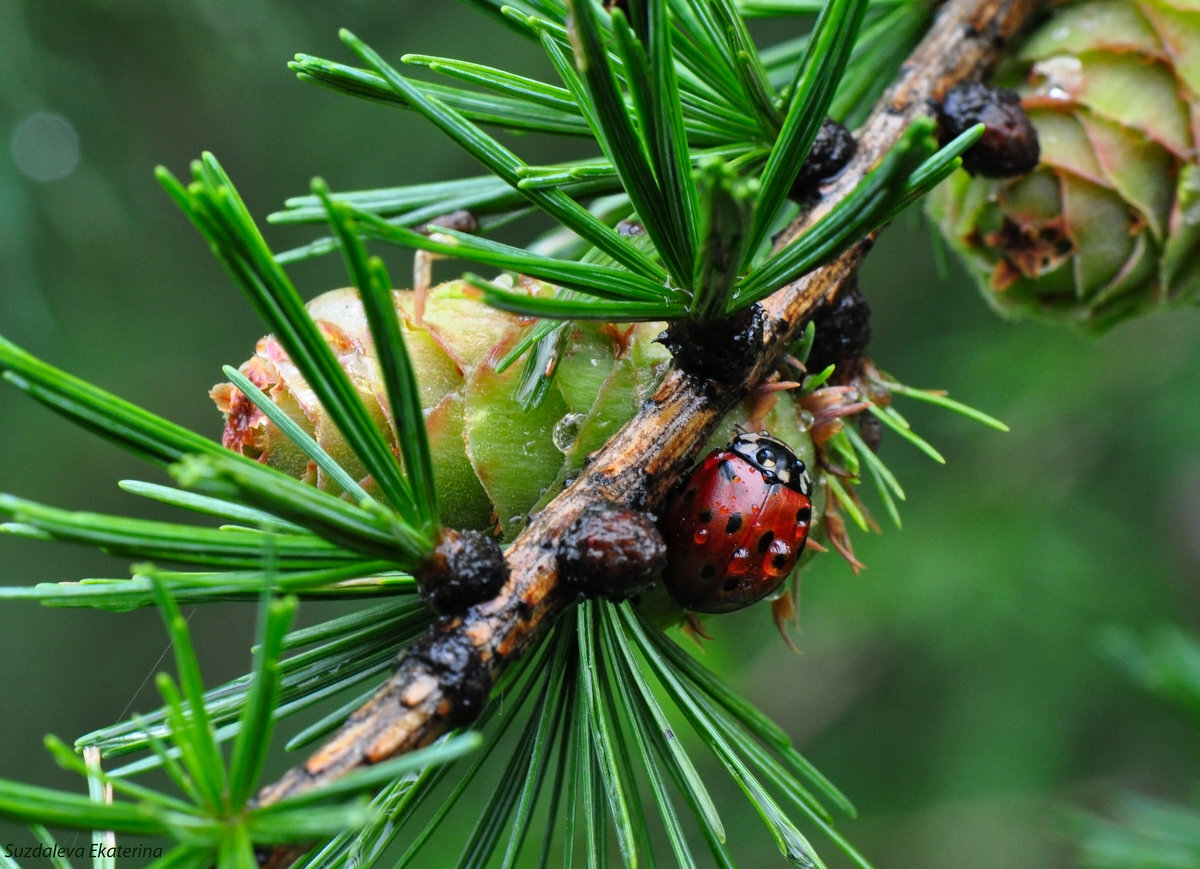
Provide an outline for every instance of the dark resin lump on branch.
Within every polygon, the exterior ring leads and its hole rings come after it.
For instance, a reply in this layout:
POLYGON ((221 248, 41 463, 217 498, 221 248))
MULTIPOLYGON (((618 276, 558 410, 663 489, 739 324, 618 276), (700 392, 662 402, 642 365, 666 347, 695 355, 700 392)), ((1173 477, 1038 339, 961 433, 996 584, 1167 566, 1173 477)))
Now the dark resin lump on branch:
POLYGON ((611 502, 604 501, 588 505, 571 524, 560 543, 558 558, 564 580, 586 596, 603 596, 613 600, 621 600, 634 596, 649 587, 659 578, 666 563, 666 547, 652 517, 611 502))
POLYGON ((431 563, 418 577, 422 600, 437 612, 447 614, 458 613, 475 604, 495 597, 508 578, 509 572, 499 545, 494 538, 482 532, 473 530, 460 531, 445 529, 435 549, 431 563))
POLYGON ((1037 131, 1022 107, 1020 97, 1015 91, 975 82, 960 85, 950 90, 938 105, 939 140, 945 145, 980 122, 986 127, 983 137, 963 155, 963 167, 969 174, 995 178, 1015 177, 1031 172, 1038 164, 1040 149, 1037 131))
POLYGON ((765 317, 761 306, 754 304, 737 312, 729 317, 705 323, 689 320, 675 320, 656 339, 668 349, 680 368, 688 374, 722 385, 736 382, 761 351, 765 317))
POLYGON ((813 321, 815 329, 812 345, 805 363, 810 372, 817 373, 832 364, 838 366, 834 376, 843 379, 856 373, 864 356, 871 337, 870 310, 856 280, 837 293, 832 302, 821 310, 813 321))
POLYGON ((835 176, 847 165, 857 151, 857 143, 850 131, 844 125, 826 117, 790 189, 790 198, 802 202, 815 197, 818 185, 835 176))

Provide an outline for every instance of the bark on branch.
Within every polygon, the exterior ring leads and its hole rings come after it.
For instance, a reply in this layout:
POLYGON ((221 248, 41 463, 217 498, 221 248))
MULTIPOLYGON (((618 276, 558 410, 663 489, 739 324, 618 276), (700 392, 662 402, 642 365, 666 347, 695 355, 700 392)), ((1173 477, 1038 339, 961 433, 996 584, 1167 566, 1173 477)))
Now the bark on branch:
MULTIPOLYGON (((559 580, 555 543, 584 507, 601 499, 643 510, 658 508, 673 483, 691 466, 697 453, 724 415, 758 385, 822 304, 858 271, 874 239, 868 237, 831 263, 790 284, 764 302, 767 318, 763 351, 739 383, 717 389, 673 369, 633 419, 601 449, 577 480, 535 517, 506 553, 511 578, 495 599, 475 606, 461 616, 445 618, 408 650, 395 672, 368 703, 354 713, 342 728, 306 762, 260 792, 259 802, 265 805, 321 785, 352 770, 425 745, 476 717, 499 673, 537 641, 575 597, 559 580)), ((837 179, 822 188, 822 201, 789 228, 782 243, 796 237, 846 195, 894 144, 911 121, 930 112, 930 101, 958 82, 983 76, 1002 55, 1011 38, 1032 15, 1038 0, 949 0, 939 11, 936 21, 858 134, 858 153, 837 179)), ((286 866, 287 855, 277 851, 265 865, 286 866)))

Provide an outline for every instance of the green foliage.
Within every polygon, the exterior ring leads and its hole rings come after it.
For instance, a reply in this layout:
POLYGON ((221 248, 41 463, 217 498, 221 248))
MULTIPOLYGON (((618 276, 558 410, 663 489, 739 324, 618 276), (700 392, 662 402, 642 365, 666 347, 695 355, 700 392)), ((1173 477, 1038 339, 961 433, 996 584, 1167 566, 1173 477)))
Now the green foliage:
MULTIPOLYGON (((1194 796, 1190 804, 1175 803, 1125 792, 1116 801, 1112 819, 1095 816, 1077 816, 1074 821, 1083 847, 1083 864, 1094 869, 1185 869, 1200 863, 1200 802, 1194 796)), ((1200 641, 1178 628, 1164 626, 1145 641, 1129 631, 1114 629, 1105 634, 1103 648, 1108 657, 1147 692, 1177 707, 1191 719, 1193 726, 1200 728, 1200 641)))
POLYGON ((632 866, 653 858, 653 842, 664 836, 679 865, 733 865, 721 816, 686 747, 697 742, 715 755, 752 802, 782 852, 797 866, 824 866, 788 814, 797 811, 828 835, 859 867, 869 864, 833 831, 823 799, 850 813, 850 803, 797 753, 784 733, 629 606, 597 601, 583 604, 531 655, 516 665, 476 724, 488 741, 464 771, 453 765, 431 769, 415 780, 386 787, 374 800, 382 823, 340 836, 308 858, 309 868, 349 866, 356 854, 371 853, 399 836, 410 835, 413 840, 397 865, 419 865, 423 848, 468 792, 479 791, 492 752, 500 745, 512 745, 507 762, 461 851, 457 865, 475 866, 503 853, 502 865, 528 865, 536 852, 538 865, 566 865, 583 837, 592 856, 599 853, 611 822, 624 863, 632 866), (707 855, 698 854, 684 833, 677 803, 680 797, 702 827, 707 855), (550 812, 540 838, 529 836, 539 806, 550 812), (434 817, 415 829, 423 802, 439 799, 434 817), (507 732, 520 721, 517 737, 507 732), (455 786, 446 794, 447 779, 455 786))
MULTIPOLYGON (((786 197, 848 70, 868 3, 857 0, 829 2, 804 41, 791 82, 779 91, 771 83, 771 70, 756 52, 736 7, 726 3, 635 4, 631 24, 619 9, 606 16, 590 2, 577 3, 569 26, 563 9, 510 15, 535 35, 562 81, 562 88, 480 65, 409 56, 406 61, 503 94, 489 114, 471 110, 477 92, 457 86, 428 86, 405 76, 354 35, 343 31, 342 39, 370 68, 360 71, 301 54, 293 65, 299 76, 361 97, 366 81, 376 84, 375 96, 422 113, 527 201, 592 245, 601 263, 539 256, 447 229, 430 236, 404 229, 462 207, 480 215, 516 204, 507 193, 482 181, 359 193, 343 198, 368 236, 444 255, 453 255, 550 281, 572 291, 550 299, 519 294, 479 276, 466 276, 489 303, 513 312, 548 318, 624 321, 722 318, 760 300, 781 286, 829 260, 928 191, 957 166, 957 158, 982 131, 978 129, 938 153, 931 124, 917 124, 853 194, 784 251, 771 255, 765 241, 795 212, 786 197), (529 166, 479 125, 488 123, 515 130, 534 127, 530 114, 551 108, 579 115, 597 140, 604 157, 576 165, 529 166), (612 191, 623 198, 652 243, 651 257, 577 202, 580 196, 612 191), (611 178, 605 189, 590 183, 595 178, 611 178), (411 211, 374 222, 401 207, 411 211)), ((309 200, 297 200, 297 211, 275 216, 280 220, 310 220, 309 200)), ((329 249, 319 241, 288 259, 329 249)), ((550 123, 542 132, 563 132, 550 123)))
MULTIPOLYGON (((228 762, 224 758, 210 700, 206 695, 187 623, 164 584, 158 581, 153 588, 174 649, 178 681, 160 673, 156 683, 165 704, 160 716, 166 726, 159 733, 144 731, 145 743, 182 796, 178 797, 155 791, 81 760, 71 748, 50 736, 46 746, 61 765, 88 778, 91 792, 88 796, 0 780, 0 813, 15 820, 128 835, 169 837, 177 844, 149 865, 155 868, 214 865, 221 869, 248 869, 257 865, 254 845, 300 843, 361 827, 371 819, 364 794, 410 771, 454 759, 478 746, 478 736, 468 734, 344 778, 331 787, 264 807, 252 805, 282 696, 281 656, 297 600, 262 598, 255 663, 239 705, 228 762), (107 786, 126 799, 105 799, 95 785, 107 786)), ((48 836, 43 829, 38 837, 45 842, 48 836)))

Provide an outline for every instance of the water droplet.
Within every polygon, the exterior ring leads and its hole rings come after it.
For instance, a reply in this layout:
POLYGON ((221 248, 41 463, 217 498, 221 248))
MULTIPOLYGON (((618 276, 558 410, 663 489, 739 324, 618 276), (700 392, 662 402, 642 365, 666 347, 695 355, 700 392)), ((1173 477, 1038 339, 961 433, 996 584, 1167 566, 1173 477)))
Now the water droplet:
POLYGON ((762 564, 762 569, 767 576, 776 577, 786 575, 794 564, 792 547, 784 540, 777 538, 772 541, 763 557, 762 564))
POLYGON ((1035 63, 1032 69, 1032 76, 1038 81, 1038 90, 1053 100, 1071 101, 1083 91, 1084 79, 1082 62, 1078 58, 1063 56, 1057 56, 1035 63))
POLYGON ((693 540, 696 545, 703 545, 706 543, 709 536, 709 531, 705 528, 700 528, 694 532, 693 540))
POLYGON ((801 409, 796 415, 797 424, 800 430, 806 432, 810 430, 814 422, 814 417, 812 413, 806 410, 801 409))
POLYGON ((749 572, 752 566, 752 562, 750 552, 744 548, 738 548, 733 554, 727 567, 726 574, 732 576, 742 576, 749 572))
POLYGON ((582 423, 586 417, 583 413, 568 413, 558 420, 555 424, 552 431, 552 440, 556 448, 565 454, 571 449, 578 435, 582 423))

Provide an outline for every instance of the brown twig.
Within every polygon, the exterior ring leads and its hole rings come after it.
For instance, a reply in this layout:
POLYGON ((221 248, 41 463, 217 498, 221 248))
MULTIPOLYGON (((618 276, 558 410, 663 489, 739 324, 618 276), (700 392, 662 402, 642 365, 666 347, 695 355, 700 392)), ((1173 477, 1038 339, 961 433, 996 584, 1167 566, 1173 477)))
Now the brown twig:
MULTIPOLYGON (((725 414, 763 379, 819 307, 857 272, 874 240, 868 237, 831 263, 786 286, 764 303, 767 315, 763 352, 738 382, 718 388, 673 369, 639 411, 596 455, 578 479, 534 518, 505 554, 511 577, 496 599, 474 606, 461 616, 443 618, 427 635, 411 645, 392 676, 313 757, 259 793, 259 803, 269 804, 318 786, 352 770, 428 744, 451 729, 470 723, 481 709, 498 674, 542 636, 575 597, 559 580, 555 543, 584 507, 601 499, 640 509, 656 509, 725 414)), ((958 81, 979 77, 999 59, 1010 39, 1033 13, 1037 0, 949 0, 939 11, 937 20, 859 133, 858 153, 840 176, 822 188, 822 201, 790 227, 782 244, 797 236, 846 195, 894 144, 911 121, 929 113, 929 103, 958 81)), ((287 866, 288 856, 276 851, 264 865, 287 866)))

